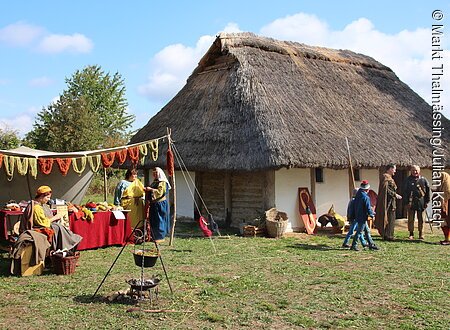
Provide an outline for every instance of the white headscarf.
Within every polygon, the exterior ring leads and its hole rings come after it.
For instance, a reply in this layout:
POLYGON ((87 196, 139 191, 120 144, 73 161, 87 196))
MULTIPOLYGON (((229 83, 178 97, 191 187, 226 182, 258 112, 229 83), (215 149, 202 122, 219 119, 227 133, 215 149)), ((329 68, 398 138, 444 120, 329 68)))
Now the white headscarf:
POLYGON ((157 167, 154 168, 154 169, 157 173, 157 180, 160 181, 166 182, 168 185, 169 191, 171 188, 171 186, 164 172, 161 168, 157 167))

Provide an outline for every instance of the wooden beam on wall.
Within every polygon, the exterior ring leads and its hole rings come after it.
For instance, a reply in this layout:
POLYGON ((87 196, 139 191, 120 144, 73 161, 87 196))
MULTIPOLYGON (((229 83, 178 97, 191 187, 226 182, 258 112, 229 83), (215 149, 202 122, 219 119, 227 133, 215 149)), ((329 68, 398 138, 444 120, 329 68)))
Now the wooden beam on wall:
POLYGON ((264 194, 264 209, 267 210, 271 208, 276 207, 275 202, 275 172, 274 170, 270 170, 265 172, 264 194))
MULTIPOLYGON (((315 206, 316 204, 317 206, 316 200, 317 202, 316 195, 316 181, 315 172, 315 168, 310 168, 310 188, 311 192, 310 192, 312 200, 315 206)), ((325 178, 324 179, 325 181, 325 178)))
POLYGON ((227 225, 231 225, 232 213, 232 176, 230 172, 226 172, 224 178, 224 196, 225 216, 225 221, 227 225))

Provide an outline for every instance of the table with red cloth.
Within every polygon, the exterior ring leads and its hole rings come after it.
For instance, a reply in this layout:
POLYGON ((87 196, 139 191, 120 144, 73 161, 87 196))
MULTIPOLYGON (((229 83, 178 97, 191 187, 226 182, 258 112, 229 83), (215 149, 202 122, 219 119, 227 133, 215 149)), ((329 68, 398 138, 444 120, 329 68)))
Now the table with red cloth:
POLYGON ((20 216, 24 213, 20 211, 0 210, 0 239, 3 240, 8 240, 10 233, 8 232, 12 231, 14 225, 11 221, 11 216, 17 216, 17 221, 20 221, 20 216))
POLYGON ((107 211, 103 212, 94 212, 94 221, 89 221, 81 219, 78 219, 74 213, 69 214, 70 226, 71 231, 83 237, 82 241, 81 241, 76 250, 85 250, 116 245, 120 245, 122 246, 128 243, 127 240, 129 238, 132 231, 128 215, 124 211, 125 219, 116 219, 113 212, 107 211))

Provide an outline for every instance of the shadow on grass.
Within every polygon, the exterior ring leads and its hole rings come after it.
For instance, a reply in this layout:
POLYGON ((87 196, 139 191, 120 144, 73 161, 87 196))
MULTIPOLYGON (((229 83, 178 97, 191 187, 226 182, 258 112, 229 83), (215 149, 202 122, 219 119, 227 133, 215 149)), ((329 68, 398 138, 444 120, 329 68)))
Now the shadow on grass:
POLYGON ((106 297, 105 296, 97 295, 93 296, 92 294, 86 294, 84 295, 80 295, 73 298, 74 301, 83 304, 90 304, 94 303, 101 304, 108 304, 121 305, 132 306, 136 305, 139 301, 140 300, 134 299, 126 299, 120 300, 120 301, 115 299, 111 301, 106 297))
POLYGON ((328 251, 334 251, 338 250, 340 251, 343 249, 332 246, 330 246, 322 244, 305 244, 300 243, 296 244, 287 246, 289 248, 297 248, 305 250, 309 250, 328 251))
POLYGON ((373 240, 377 242, 382 242, 386 244, 399 243, 418 244, 441 245, 438 243, 440 242, 432 242, 419 239, 412 239, 414 240, 407 238, 394 238, 394 240, 393 241, 389 241, 385 240, 380 237, 372 237, 373 240))
POLYGON ((2 255, 0 258, 0 277, 7 277, 12 276, 10 272, 11 260, 11 259, 2 255))

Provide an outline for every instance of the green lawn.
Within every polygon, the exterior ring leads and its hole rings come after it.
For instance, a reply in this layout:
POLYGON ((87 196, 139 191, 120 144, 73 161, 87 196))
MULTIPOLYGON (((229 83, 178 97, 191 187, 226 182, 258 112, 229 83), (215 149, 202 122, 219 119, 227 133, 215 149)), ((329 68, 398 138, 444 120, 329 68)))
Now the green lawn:
POLYGON ((241 237, 230 233, 230 237, 210 240, 198 237, 199 231, 194 225, 180 224, 172 248, 165 242, 161 244, 162 257, 174 292, 171 294, 159 259, 155 267, 144 269, 145 276, 158 275, 162 280, 157 301, 152 305, 147 301, 132 304, 107 301, 106 296, 128 288, 127 279, 140 277, 141 267, 135 266, 132 255, 133 246, 126 247, 96 297, 92 296, 120 251, 120 246, 81 252, 80 263, 73 275, 54 275, 48 272, 42 276, 14 277, 8 274, 9 263, 5 253, 0 261, 0 329, 258 329, 347 329, 352 328, 375 329, 448 329, 450 322, 448 309, 450 277, 449 247, 436 244, 442 237, 441 229, 435 229, 433 234, 427 233, 425 241, 408 241, 406 231, 397 230, 395 242, 379 241, 375 234, 380 251, 365 250, 358 252, 340 249, 344 235, 327 236, 299 234, 294 237, 279 239, 241 237), (153 313, 144 310, 165 309, 171 312, 153 313), (127 312, 132 306, 141 310, 127 312))

